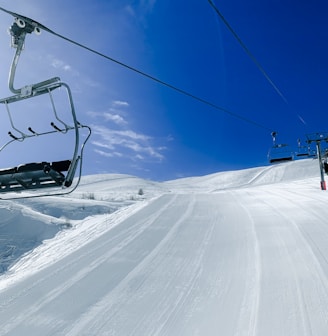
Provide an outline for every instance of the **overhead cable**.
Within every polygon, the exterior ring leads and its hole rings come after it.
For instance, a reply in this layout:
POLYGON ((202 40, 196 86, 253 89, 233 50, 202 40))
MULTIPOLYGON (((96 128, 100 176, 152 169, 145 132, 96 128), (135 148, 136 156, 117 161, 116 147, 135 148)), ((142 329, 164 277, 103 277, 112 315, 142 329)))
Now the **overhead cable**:
POLYGON ((77 46, 97 55, 117 64, 140 75, 160 84, 169 88, 181 94, 189 97, 195 100, 211 107, 217 110, 219 110, 233 117, 241 120, 248 123, 260 128, 268 130, 271 132, 272 130, 266 126, 253 120, 231 111, 225 108, 219 106, 193 94, 186 91, 146 73, 138 69, 127 64, 117 60, 105 54, 98 51, 78 42, 60 34, 48 28, 42 24, 34 20, 19 14, 10 11, 0 7, 0 10, 5 12, 19 19, 26 20, 36 27, 37 27, 57 37, 77 46))
POLYGON ((289 103, 285 97, 269 76, 261 65, 240 38, 222 14, 215 5, 212 0, 208 0, 209 3, 226 26, 233 35, 238 42, 258 68, 270 84, 278 94, 283 100, 285 103, 289 103))
MULTIPOLYGON (((266 79, 276 92, 287 105, 289 103, 288 102, 286 98, 279 89, 255 57, 250 51, 245 44, 238 35, 233 29, 229 23, 213 2, 212 0, 208 0, 209 3, 220 18, 225 25, 235 38, 247 54, 255 64, 266 79)), ((296 113, 297 116, 300 121, 305 125, 307 124, 300 114, 296 113)))

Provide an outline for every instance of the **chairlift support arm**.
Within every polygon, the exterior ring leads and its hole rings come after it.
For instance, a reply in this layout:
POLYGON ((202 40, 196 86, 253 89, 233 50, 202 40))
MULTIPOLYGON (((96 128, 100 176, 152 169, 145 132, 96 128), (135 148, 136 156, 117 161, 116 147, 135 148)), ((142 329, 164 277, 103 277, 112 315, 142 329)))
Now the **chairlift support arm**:
POLYGON ((34 26, 30 23, 16 18, 15 21, 9 30, 12 37, 12 42, 11 40, 12 47, 16 49, 16 50, 10 69, 8 84, 10 91, 14 93, 23 97, 27 97, 33 95, 33 90, 58 82, 60 79, 57 77, 53 78, 34 84, 25 86, 19 89, 14 89, 14 80, 19 59, 22 51, 24 47, 26 35, 29 33, 35 32, 38 34, 40 33, 40 29, 36 26, 34 26))

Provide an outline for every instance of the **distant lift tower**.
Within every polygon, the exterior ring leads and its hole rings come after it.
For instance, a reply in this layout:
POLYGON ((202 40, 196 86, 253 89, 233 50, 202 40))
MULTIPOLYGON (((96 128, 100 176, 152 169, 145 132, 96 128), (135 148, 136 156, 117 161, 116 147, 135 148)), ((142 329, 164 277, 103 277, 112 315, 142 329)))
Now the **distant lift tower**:
POLYGON ((307 135, 306 134, 308 144, 314 143, 316 144, 317 154, 318 159, 319 163, 320 172, 321 180, 320 184, 321 186, 321 190, 326 190, 326 183, 324 177, 324 172, 328 172, 327 155, 323 158, 321 148, 321 143, 324 142, 328 142, 328 132, 324 132, 322 133, 315 133, 307 135))

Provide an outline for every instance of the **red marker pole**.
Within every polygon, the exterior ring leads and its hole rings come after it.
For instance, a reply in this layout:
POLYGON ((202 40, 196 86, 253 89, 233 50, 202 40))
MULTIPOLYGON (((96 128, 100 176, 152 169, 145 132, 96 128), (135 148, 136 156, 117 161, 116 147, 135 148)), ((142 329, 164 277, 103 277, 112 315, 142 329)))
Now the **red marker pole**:
POLYGON ((326 182, 325 181, 321 181, 321 190, 326 190, 326 182))

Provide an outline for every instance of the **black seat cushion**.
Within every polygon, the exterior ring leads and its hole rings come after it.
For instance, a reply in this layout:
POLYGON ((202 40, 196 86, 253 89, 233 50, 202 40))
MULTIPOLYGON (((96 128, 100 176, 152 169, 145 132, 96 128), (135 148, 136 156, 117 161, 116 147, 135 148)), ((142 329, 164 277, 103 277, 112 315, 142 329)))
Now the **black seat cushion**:
POLYGON ((42 162, 23 164, 13 168, 0 169, 0 192, 17 191, 27 189, 35 189, 56 186, 61 186, 65 181, 65 175, 61 172, 68 171, 71 163, 70 159, 61 161, 51 162, 42 162))

